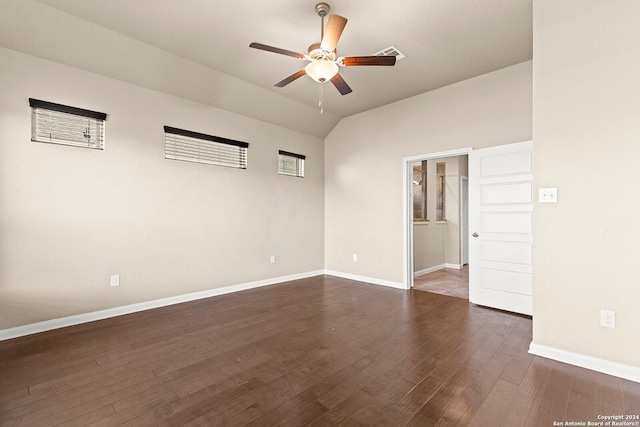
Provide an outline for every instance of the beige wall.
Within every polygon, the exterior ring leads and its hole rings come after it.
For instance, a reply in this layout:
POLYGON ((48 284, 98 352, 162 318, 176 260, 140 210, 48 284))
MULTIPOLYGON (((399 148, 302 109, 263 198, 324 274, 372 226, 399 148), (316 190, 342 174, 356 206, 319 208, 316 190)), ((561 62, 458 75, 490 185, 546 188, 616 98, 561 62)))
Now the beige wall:
POLYGON ((558 187, 558 204, 535 204, 534 209, 534 232, 533 309, 534 343, 640 367, 640 308, 640 262, 640 225, 637 193, 640 152, 640 28, 640 2, 633 0, 611 2, 598 0, 536 0, 534 4, 534 187, 558 187), (600 312, 602 308, 617 311, 617 328, 610 329, 599 326, 600 312))
POLYGON ((437 225, 433 221, 428 223, 415 223, 413 227, 414 249, 414 274, 431 268, 443 266, 445 263, 445 238, 444 227, 437 225))
POLYGON ((532 63, 526 62, 344 119, 325 140, 325 265, 326 269, 398 283, 403 281, 403 180, 402 158, 468 147, 486 147, 531 139, 532 103, 532 63), (358 253, 358 259, 355 263, 351 256, 358 253))
POLYGON ((0 259, 0 329, 65 316, 259 280, 321 270, 324 256, 323 233, 323 140, 246 117, 12 51, 0 48, 0 259), (105 151, 30 142, 30 97, 108 113, 105 151), (250 142, 247 171, 165 160, 163 124, 250 142), (305 179, 277 175, 278 148, 307 155, 305 179), (121 287, 109 287, 110 274, 120 274, 121 287), (277 255, 277 264, 270 264, 270 255, 277 255))

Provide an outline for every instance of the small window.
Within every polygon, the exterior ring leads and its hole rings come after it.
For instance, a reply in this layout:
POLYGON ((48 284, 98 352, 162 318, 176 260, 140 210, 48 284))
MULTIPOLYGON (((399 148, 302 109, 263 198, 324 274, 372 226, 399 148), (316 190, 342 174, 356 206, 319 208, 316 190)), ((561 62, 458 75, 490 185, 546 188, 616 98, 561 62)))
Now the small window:
POLYGON ((304 178, 304 163, 306 156, 302 155, 279 150, 279 166, 278 170, 279 174, 284 175, 299 177, 304 178))
POLYGON ((38 100, 30 98, 29 102, 32 109, 32 133, 31 140, 35 142, 51 143, 103 150, 104 146, 105 129, 104 125, 106 118, 106 114, 89 110, 38 100))
POLYGON ((224 138, 165 126, 165 158, 168 159, 178 160, 222 166, 243 169, 247 169, 247 155, 248 143, 224 138))
POLYGON ((413 221, 428 221, 427 212, 427 187, 426 183, 427 171, 427 161, 424 161, 413 164, 413 221))
POLYGON ((436 184, 437 186, 436 191, 437 195, 436 216, 437 221, 446 221, 445 211, 446 203, 445 204, 446 184, 446 163, 441 162, 436 164, 436 184))

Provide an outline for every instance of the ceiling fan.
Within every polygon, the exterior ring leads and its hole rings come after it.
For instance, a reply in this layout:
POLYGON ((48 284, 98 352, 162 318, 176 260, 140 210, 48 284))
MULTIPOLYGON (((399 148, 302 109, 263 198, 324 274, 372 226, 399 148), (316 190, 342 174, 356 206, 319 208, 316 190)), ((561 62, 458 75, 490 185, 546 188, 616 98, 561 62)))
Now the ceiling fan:
POLYGON ((330 6, 322 1, 315 6, 315 11, 321 18, 321 42, 310 45, 306 55, 288 50, 254 42, 249 47, 293 57, 302 60, 310 61, 306 67, 289 76, 274 85, 278 87, 283 87, 306 74, 319 83, 330 81, 343 96, 353 91, 339 74, 339 66, 395 66, 396 56, 356 56, 338 57, 336 53, 336 46, 348 20, 340 15, 330 14, 325 28, 324 19, 330 11, 330 6))

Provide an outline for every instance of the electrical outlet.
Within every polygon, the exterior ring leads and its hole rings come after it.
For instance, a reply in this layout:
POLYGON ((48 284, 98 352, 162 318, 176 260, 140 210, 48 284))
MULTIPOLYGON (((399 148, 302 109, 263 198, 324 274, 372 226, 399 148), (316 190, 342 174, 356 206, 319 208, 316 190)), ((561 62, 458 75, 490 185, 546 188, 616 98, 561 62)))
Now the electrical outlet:
POLYGON ((540 188, 539 191, 539 202, 542 203, 557 203, 557 188, 540 188))
POLYGON ((357 253, 356 255, 354 252, 353 256, 353 260, 355 263, 358 259, 357 253))
POLYGON ((119 275, 111 275, 110 284, 111 287, 114 287, 119 286, 120 282, 120 278, 119 275))
POLYGON ((272 255, 270 259, 271 264, 275 264, 276 262, 276 256, 274 255, 272 255))
POLYGON ((606 310, 602 309, 600 315, 600 322, 601 326, 611 328, 615 328, 615 311, 606 310))

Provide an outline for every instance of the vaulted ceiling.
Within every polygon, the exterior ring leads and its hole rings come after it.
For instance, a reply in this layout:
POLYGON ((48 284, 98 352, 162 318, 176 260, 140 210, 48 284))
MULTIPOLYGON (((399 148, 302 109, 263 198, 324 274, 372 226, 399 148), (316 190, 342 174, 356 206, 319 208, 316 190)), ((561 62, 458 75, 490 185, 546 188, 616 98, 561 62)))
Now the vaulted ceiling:
MULTIPOLYGON (((203 85, 232 78, 225 86, 234 88, 227 96, 230 110, 321 137, 326 136, 342 118, 521 62, 532 59, 532 0, 339 0, 329 1, 331 12, 346 17, 348 22, 338 44, 338 56, 371 55, 393 45, 406 56, 393 67, 343 67, 339 72, 354 91, 343 97, 330 83, 324 86, 324 114, 317 108, 320 84, 305 76, 282 88, 273 87, 275 83, 304 67, 307 63, 291 57, 249 48, 252 41, 307 54, 308 45, 320 41, 320 18, 315 12, 316 0, 229 1, 195 0, 40 0, 30 6, 18 6, 16 0, 1 0, 0 7, 13 13, 15 19, 32 20, 32 27, 52 25, 50 21, 60 21, 51 30, 75 40, 66 43, 77 43, 78 57, 92 54, 86 51, 92 46, 121 67, 96 63, 85 67, 91 71, 139 84, 136 78, 124 71, 128 61, 120 55, 128 52, 131 63, 136 61, 131 52, 144 56, 144 46, 156 51, 168 52, 199 71, 192 74, 172 64, 167 64, 165 79, 174 80, 167 92, 223 108, 214 91, 209 92, 203 85), (114 48, 114 40, 141 42, 136 49, 114 48), (211 80, 203 78, 202 89, 187 86, 208 72, 218 77, 211 80), (109 35, 98 38, 87 28, 97 28, 109 35), (76 23, 87 21, 94 24, 90 27, 76 23), (81 39, 91 40, 91 45, 83 45, 81 39)), ((0 31, 0 45, 38 55, 37 48, 30 48, 14 34, 15 40, 2 43, 9 33, 0 31)), ((73 52, 56 54, 44 50, 40 56, 83 68, 83 61, 71 59, 73 52)), ((46 42, 46 31, 33 44, 46 42)))

